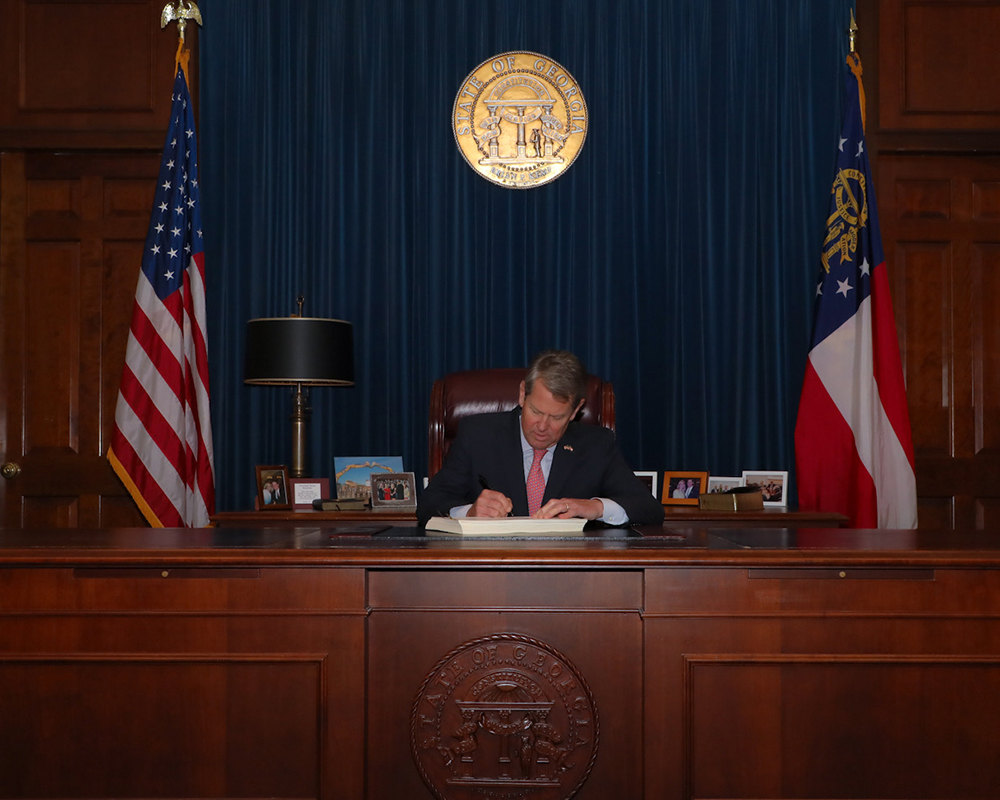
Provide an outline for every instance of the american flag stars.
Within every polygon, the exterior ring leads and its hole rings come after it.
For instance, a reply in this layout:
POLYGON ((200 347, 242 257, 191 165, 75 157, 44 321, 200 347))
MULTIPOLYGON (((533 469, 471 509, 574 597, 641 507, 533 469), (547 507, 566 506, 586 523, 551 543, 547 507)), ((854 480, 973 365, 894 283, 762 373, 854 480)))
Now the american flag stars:
MULTIPOLYGON (((196 169, 191 153, 194 131, 190 126, 185 126, 183 135, 172 135, 169 140, 170 156, 161 163, 161 172, 154 204, 161 217, 150 227, 143 268, 161 300, 177 288, 184 279, 184 262, 194 253, 202 252, 200 218, 198 206, 198 183, 196 169), (192 234, 193 227, 197 227, 197 235, 192 234)), ((173 124, 179 128, 184 122, 176 116, 173 124)))

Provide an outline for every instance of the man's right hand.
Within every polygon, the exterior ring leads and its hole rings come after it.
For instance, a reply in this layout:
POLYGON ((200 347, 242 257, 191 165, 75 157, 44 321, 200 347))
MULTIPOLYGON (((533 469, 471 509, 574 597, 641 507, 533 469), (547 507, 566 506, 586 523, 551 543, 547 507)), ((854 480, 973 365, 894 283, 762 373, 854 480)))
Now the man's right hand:
POLYGON ((512 501, 502 493, 487 489, 482 491, 478 498, 469 510, 467 516, 472 517, 506 517, 512 510, 512 501))

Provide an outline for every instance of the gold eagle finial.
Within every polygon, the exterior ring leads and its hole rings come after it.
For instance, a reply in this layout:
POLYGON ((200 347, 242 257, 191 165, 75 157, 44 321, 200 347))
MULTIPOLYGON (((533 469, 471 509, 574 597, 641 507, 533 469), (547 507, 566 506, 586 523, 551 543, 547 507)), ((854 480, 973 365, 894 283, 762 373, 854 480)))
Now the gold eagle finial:
POLYGON ((187 20, 193 20, 199 25, 203 24, 199 8, 193 0, 173 0, 163 8, 161 16, 161 28, 166 27, 169 22, 177 20, 180 40, 183 44, 185 38, 185 32, 187 20))

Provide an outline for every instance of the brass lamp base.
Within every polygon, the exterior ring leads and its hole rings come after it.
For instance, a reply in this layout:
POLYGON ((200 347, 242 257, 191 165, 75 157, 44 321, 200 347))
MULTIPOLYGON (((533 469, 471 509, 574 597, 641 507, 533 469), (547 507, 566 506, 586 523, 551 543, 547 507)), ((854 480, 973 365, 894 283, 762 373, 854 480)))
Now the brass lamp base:
POLYGON ((307 422, 311 412, 308 402, 308 394, 304 391, 302 383, 297 383, 295 393, 293 397, 293 411, 290 417, 292 424, 292 455, 290 467, 290 477, 297 478, 306 477, 306 457, 305 453, 306 445, 307 422))

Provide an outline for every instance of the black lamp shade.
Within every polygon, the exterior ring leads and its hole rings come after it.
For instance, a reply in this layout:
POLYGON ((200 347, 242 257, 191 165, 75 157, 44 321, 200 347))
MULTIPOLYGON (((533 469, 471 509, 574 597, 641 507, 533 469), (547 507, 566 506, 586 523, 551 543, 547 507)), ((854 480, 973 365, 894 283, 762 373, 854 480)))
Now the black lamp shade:
POLYGON ((245 383, 261 385, 291 385, 295 384, 348 386, 354 384, 353 327, 349 322, 331 319, 294 317, 252 319, 247 324, 244 375, 245 383))

